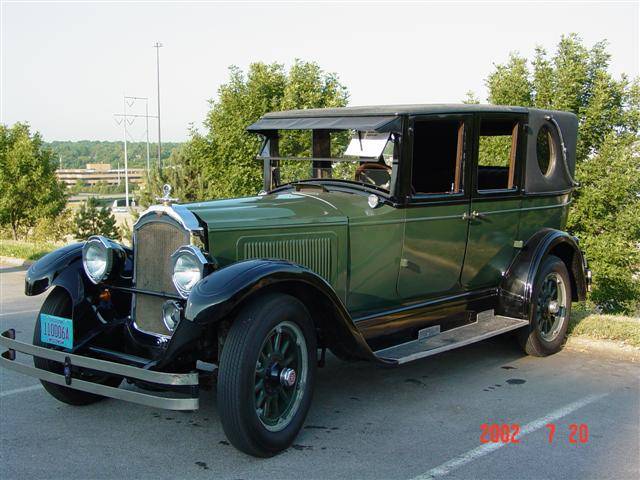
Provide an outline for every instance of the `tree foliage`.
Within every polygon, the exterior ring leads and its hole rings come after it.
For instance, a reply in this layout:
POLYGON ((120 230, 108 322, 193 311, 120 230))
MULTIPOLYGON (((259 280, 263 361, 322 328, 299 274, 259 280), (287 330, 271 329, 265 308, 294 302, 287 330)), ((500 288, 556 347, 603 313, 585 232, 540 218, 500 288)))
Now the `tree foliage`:
POLYGON ((90 197, 79 209, 74 219, 73 235, 78 241, 86 240, 93 235, 102 235, 106 237, 116 239, 120 238, 120 232, 116 225, 116 220, 109 208, 105 206, 99 207, 98 201, 94 197, 90 197))
MULTIPOLYGON (((84 168, 87 163, 108 163, 115 169, 118 165, 124 169, 123 161, 124 155, 122 141, 105 141, 82 140, 78 141, 53 141, 45 144, 53 153, 57 166, 65 169, 84 168)), ((141 168, 146 167, 146 142, 127 142, 129 168, 141 168)), ((177 148, 182 144, 173 142, 162 142, 161 157, 164 161, 169 157, 173 149, 177 148)), ((157 143, 150 143, 150 164, 154 167, 157 163, 157 143)))
POLYGON ((44 147, 41 136, 37 133, 31 134, 29 124, 17 123, 10 127, 0 124, 0 225, 9 226, 12 230, 14 239, 24 235, 35 225, 39 218, 52 218, 59 214, 65 206, 64 186, 57 180, 51 151, 44 147))
POLYGON ((576 114, 579 120, 576 178, 582 185, 575 193, 567 228, 580 238, 594 271, 594 287, 591 299, 604 310, 630 312, 638 309, 640 301, 640 219, 637 214, 640 209, 638 195, 640 191, 640 154, 638 150, 640 118, 640 82, 624 76, 617 80, 608 72, 610 59, 605 40, 588 49, 576 34, 561 37, 553 56, 538 46, 531 61, 513 53, 505 64, 497 65, 486 81, 489 92, 488 99, 491 103, 519 105, 570 111, 576 114))
MULTIPOLYGON (((205 132, 201 134, 192 128, 190 141, 171 157, 162 172, 154 174, 146 188, 143 198, 147 203, 161 192, 161 184, 168 181, 175 189, 173 193, 183 202, 211 198, 222 198, 252 195, 258 192, 262 185, 262 165, 254 159, 260 144, 260 138, 245 131, 246 127, 268 112, 289 109, 338 107, 347 105, 348 93, 335 74, 324 72, 316 63, 296 60, 288 70, 281 64, 252 63, 246 73, 237 67, 231 67, 229 80, 219 88, 217 99, 210 101, 211 108, 204 123, 205 132)), ((283 156, 293 152, 301 153, 311 149, 310 136, 296 131, 283 136, 280 145, 280 152, 283 156)))

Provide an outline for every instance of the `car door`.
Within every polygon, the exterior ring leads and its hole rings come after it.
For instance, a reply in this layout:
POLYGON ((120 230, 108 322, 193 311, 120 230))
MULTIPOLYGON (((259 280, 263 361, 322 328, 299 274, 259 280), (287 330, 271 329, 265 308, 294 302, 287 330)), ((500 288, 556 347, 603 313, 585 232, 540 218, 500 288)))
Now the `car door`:
POLYGON ((409 158, 411 159, 410 196, 406 210, 404 240, 397 286, 399 296, 404 300, 433 298, 460 291, 460 276, 465 253, 468 223, 465 219, 469 209, 469 197, 466 186, 465 163, 470 151, 470 133, 473 117, 469 115, 440 115, 413 118, 410 131, 412 138, 409 158))
POLYGON ((473 151, 471 212, 469 216, 469 234, 464 266, 461 279, 463 288, 470 290, 496 286, 509 265, 516 251, 514 243, 518 237, 521 202, 521 174, 524 152, 526 114, 491 114, 477 114, 473 151))

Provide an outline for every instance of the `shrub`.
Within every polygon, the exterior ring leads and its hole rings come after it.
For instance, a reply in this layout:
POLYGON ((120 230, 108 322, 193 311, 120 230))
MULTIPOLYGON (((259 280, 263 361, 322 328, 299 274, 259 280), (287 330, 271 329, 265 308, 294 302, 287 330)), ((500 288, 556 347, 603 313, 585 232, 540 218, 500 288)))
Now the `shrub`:
POLYGON ((81 206, 74 219, 73 234, 76 239, 81 240, 85 240, 94 235, 102 235, 109 238, 120 239, 120 233, 117 227, 115 218, 108 207, 103 207, 99 208, 97 200, 91 196, 86 203, 81 206))

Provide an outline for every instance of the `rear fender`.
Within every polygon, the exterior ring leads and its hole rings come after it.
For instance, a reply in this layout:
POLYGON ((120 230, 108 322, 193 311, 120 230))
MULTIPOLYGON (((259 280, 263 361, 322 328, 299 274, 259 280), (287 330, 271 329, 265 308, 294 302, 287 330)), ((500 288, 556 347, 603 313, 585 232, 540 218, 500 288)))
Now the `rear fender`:
POLYGON ((200 325, 212 325, 227 317, 257 294, 269 291, 277 290, 300 298, 309 309, 317 328, 328 346, 346 357, 379 361, 357 329, 342 302, 331 286, 321 277, 312 271, 300 265, 280 260, 266 260, 262 259, 238 262, 214 272, 203 279, 196 285, 189 296, 185 312, 185 319, 200 325), (309 304, 309 299, 313 299, 313 305, 309 304))
POLYGON ((553 229, 544 229, 539 231, 530 238, 513 261, 504 276, 499 289, 499 313, 504 315, 528 319, 531 306, 535 278, 544 258, 548 255, 558 256, 567 266, 571 279, 572 301, 582 301, 586 299, 588 283, 588 270, 585 258, 577 243, 577 239, 565 232, 553 229))

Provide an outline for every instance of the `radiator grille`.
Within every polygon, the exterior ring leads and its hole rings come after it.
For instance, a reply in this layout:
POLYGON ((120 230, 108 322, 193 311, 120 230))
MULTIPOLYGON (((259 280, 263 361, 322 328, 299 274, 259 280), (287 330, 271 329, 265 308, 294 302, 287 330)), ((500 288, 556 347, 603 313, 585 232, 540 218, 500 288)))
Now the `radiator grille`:
MULTIPOLYGON (((171 280, 171 263, 170 256, 178 247, 189 243, 189 233, 176 224, 163 220, 143 224, 135 233, 135 257, 134 262, 136 287, 145 290, 175 295, 177 292, 171 280)), ((133 310, 136 327, 146 332, 171 335, 164 325, 161 314, 164 298, 143 294, 134 294, 134 306, 133 310)))
POLYGON ((330 282, 332 281, 334 276, 333 272, 335 264, 332 252, 333 237, 329 235, 314 235, 309 237, 276 239, 272 237, 261 239, 243 239, 240 248, 241 255, 245 259, 259 258, 288 260, 308 268, 330 282))

